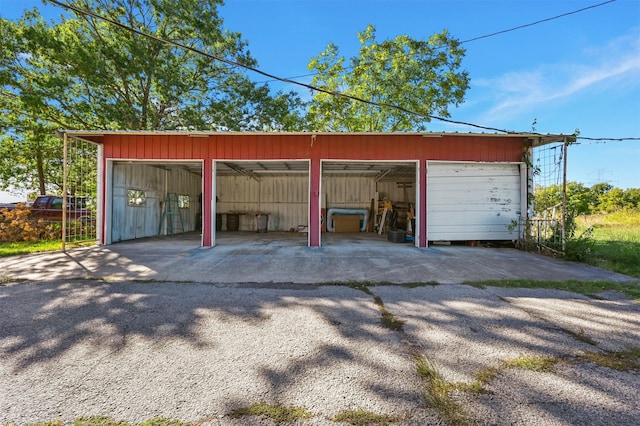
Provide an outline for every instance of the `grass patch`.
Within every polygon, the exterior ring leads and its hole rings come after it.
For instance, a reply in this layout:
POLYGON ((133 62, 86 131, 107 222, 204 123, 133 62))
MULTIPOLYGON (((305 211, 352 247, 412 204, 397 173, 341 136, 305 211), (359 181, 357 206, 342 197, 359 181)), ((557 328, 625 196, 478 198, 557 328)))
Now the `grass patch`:
MULTIPOLYGON (((170 419, 162 417, 154 418, 142 422, 136 426, 190 426, 192 423, 185 422, 175 419, 170 419)), ((90 424, 86 426, 91 426, 90 424)))
POLYGON ((454 426, 467 424, 468 420, 467 416, 460 405, 453 400, 450 396, 451 392, 456 389, 455 385, 448 382, 421 356, 415 356, 416 367, 418 376, 425 382, 426 386, 425 399, 429 407, 435 409, 450 424, 454 426))
POLYGON ((624 294, 640 302, 640 282, 591 281, 571 280, 556 281, 548 280, 514 279, 507 279, 503 280, 466 281, 464 284, 484 289, 488 286, 508 288, 539 288, 563 290, 586 295, 590 297, 596 297, 596 294, 606 291, 616 291, 624 294))
POLYGON ((312 418, 313 414, 300 407, 287 407, 279 405, 270 405, 263 401, 247 407, 241 408, 235 410, 230 413, 230 417, 235 418, 239 418, 245 416, 256 416, 270 419, 277 424, 284 423, 290 423, 300 419, 312 418))
POLYGON ((5 257, 9 256, 25 254, 48 251, 54 251, 61 250, 62 244, 60 240, 46 240, 42 241, 32 241, 10 242, 0 242, 0 257, 5 257))
POLYGON ((385 308, 382 298, 374 293, 369 287, 379 285, 389 285, 389 283, 375 283, 366 281, 364 282, 354 282, 332 283, 330 285, 340 285, 345 286, 362 291, 369 295, 373 296, 374 301, 381 313, 381 322, 384 327, 394 331, 403 331, 403 327, 406 321, 397 318, 385 308))
POLYGON ((327 283, 330 285, 345 286, 354 289, 362 291, 369 295, 374 295, 372 291, 368 288, 374 286, 379 285, 378 283, 366 281, 360 282, 352 281, 354 282, 339 282, 327 283))
POLYGON ((129 426, 129 423, 122 421, 118 421, 108 417, 104 416, 90 416, 88 417, 83 417, 79 418, 74 421, 73 426, 129 426))
POLYGON ((476 373, 475 377, 477 382, 483 386, 487 384, 496 378, 500 371, 499 368, 492 367, 488 367, 481 370, 476 373))
POLYGON ((636 347, 631 347, 625 351, 609 352, 586 352, 578 356, 577 358, 583 361, 589 362, 601 366, 620 371, 640 370, 640 348, 636 347))
POLYGON ((577 227, 577 233, 583 233, 587 228, 592 227, 591 237, 593 240, 590 256, 585 259, 586 263, 638 278, 640 278, 640 210, 623 210, 609 214, 581 216, 576 219, 577 227))
POLYGON ((383 325, 390 330, 402 332, 403 331, 403 327, 407 320, 402 320, 397 318, 390 312, 385 308, 384 303, 381 297, 372 293, 371 293, 374 297, 374 302, 378 307, 381 313, 381 321, 383 325))
POLYGON ((377 414, 361 409, 354 410, 345 410, 335 415, 331 420, 335 422, 343 422, 358 426, 363 425, 377 425, 384 426, 401 420, 397 417, 393 417, 385 414, 377 414))
POLYGON ((440 283, 436 281, 429 281, 425 282, 416 282, 406 283, 400 284, 404 287, 411 288, 416 288, 429 286, 434 287, 440 285, 440 283))
POLYGON ((382 317, 381 316, 381 321, 384 326, 390 330, 402 332, 406 320, 402 320, 397 318, 387 310, 383 307, 380 308, 382 317))
POLYGON ((503 363, 504 368, 517 368, 530 371, 539 372, 548 372, 553 371, 558 361, 557 358, 550 356, 539 356, 531 355, 527 356, 523 355, 516 358, 507 360, 503 363))

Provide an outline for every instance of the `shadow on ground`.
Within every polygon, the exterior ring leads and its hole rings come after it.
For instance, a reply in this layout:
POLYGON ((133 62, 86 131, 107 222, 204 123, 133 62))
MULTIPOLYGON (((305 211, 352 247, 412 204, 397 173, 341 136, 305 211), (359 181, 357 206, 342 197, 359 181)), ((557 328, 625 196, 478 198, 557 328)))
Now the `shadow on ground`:
POLYGON ((417 377, 414 355, 425 356, 448 382, 473 382, 475 373, 521 355, 550 356, 563 360, 555 373, 503 370, 488 386, 486 395, 453 394, 473 420, 497 424, 522 424, 534 422, 607 424, 612 418, 620 425, 640 417, 640 404, 634 396, 640 389, 637 374, 618 372, 576 362, 576 355, 588 350, 615 350, 632 345, 640 348, 640 312, 637 305, 627 300, 595 300, 565 292, 542 290, 479 289, 458 284, 409 289, 401 286, 372 287, 392 314, 407 321, 403 333, 382 327, 379 308, 369 293, 342 286, 291 286, 275 284, 243 285, 119 282, 73 280, 42 283, 16 283, 0 287, 0 354, 3 361, 0 367, 0 422, 26 423, 104 414, 119 420, 139 421, 158 416, 194 421, 211 417, 225 420, 233 409, 262 401, 274 404, 302 406, 324 421, 344 409, 359 408, 377 413, 406 416, 407 423, 432 423, 439 420, 437 412, 425 406, 424 383, 417 377), (592 337, 592 344, 576 337, 580 333, 592 337))

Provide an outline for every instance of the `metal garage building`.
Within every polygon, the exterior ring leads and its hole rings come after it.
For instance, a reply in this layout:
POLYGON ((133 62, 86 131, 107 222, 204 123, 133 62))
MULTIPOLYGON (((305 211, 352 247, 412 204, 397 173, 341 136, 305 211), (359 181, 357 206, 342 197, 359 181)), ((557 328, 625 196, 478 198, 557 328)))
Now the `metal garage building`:
POLYGON ((264 133, 65 131, 62 137, 80 139, 98 144, 99 160, 98 204, 99 216, 98 239, 102 244, 169 233, 202 230, 202 246, 215 246, 216 233, 228 229, 255 230, 255 213, 268 215, 268 229, 272 231, 308 230, 308 246, 320 247, 323 230, 332 231, 332 223, 323 223, 324 217, 334 211, 379 213, 371 210, 372 199, 385 198, 411 207, 415 214, 414 245, 425 248, 430 241, 511 240, 519 238, 518 230, 509 225, 529 215, 527 202, 531 177, 529 156, 534 147, 565 140, 563 135, 505 134, 406 133, 264 133))

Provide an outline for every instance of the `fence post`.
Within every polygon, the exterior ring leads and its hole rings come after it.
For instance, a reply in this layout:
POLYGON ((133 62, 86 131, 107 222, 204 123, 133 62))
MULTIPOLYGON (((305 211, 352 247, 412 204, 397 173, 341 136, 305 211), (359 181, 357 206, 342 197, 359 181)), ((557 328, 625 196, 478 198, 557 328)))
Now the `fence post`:
POLYGON ((568 143, 565 137, 563 148, 563 186, 562 225, 562 239, 561 243, 562 249, 563 254, 566 254, 566 232, 567 210, 567 151, 568 143))
POLYGON ((63 135, 63 177, 62 200, 62 225, 61 223, 62 231, 62 251, 65 252, 66 250, 66 238, 67 216, 67 167, 68 145, 68 136, 66 132, 63 135))

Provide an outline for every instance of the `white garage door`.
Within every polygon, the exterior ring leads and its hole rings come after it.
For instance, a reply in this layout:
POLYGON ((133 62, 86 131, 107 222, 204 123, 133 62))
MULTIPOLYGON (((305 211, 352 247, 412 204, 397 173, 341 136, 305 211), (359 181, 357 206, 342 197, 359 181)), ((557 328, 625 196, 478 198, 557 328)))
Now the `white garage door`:
POLYGON ((520 164, 488 163, 427 163, 427 238, 431 241, 493 240, 510 240, 519 238, 517 230, 510 230, 510 225, 521 216, 521 194, 522 190, 520 168, 520 164))

